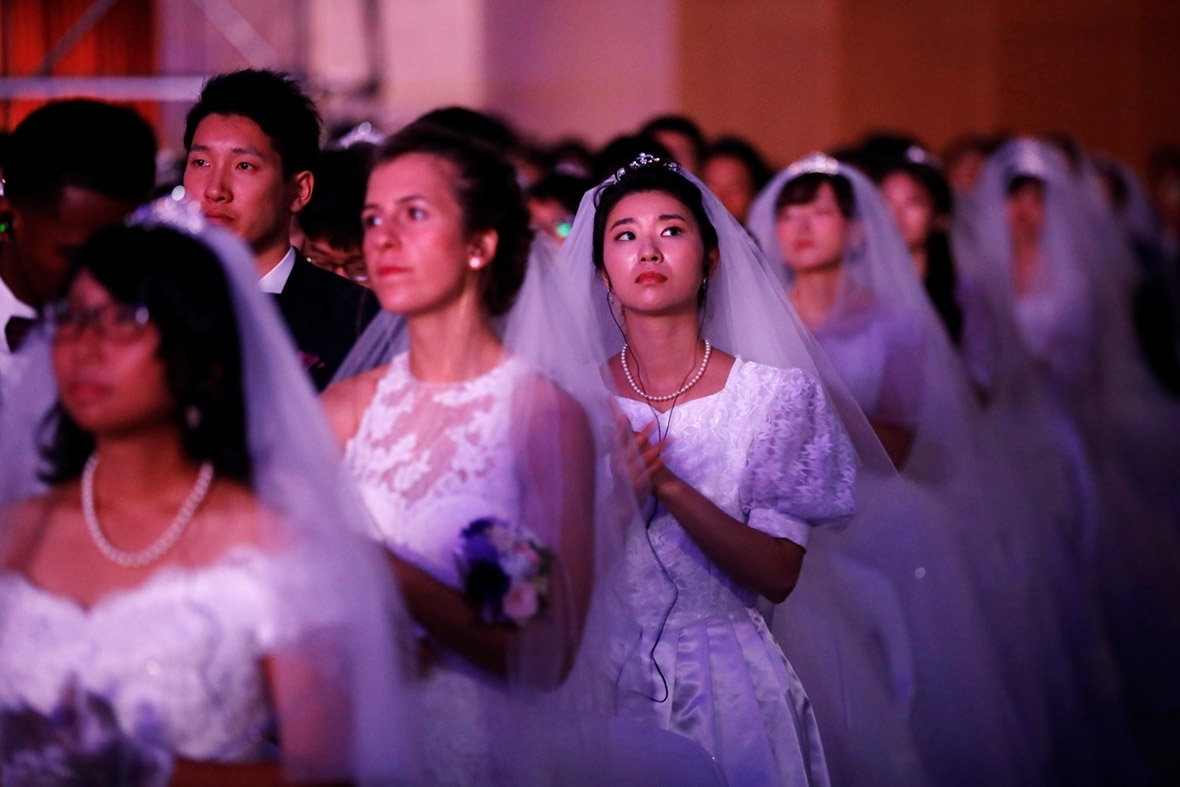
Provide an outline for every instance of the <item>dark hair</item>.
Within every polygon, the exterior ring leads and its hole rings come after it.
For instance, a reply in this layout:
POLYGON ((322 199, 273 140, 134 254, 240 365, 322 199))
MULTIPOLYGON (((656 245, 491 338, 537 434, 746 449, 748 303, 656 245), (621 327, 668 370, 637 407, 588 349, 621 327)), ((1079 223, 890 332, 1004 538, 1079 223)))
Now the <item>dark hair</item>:
MULTIPOLYGON (((925 151, 930 149, 920 140, 907 132, 878 130, 867 133, 854 145, 849 147, 845 152, 857 161, 848 161, 876 179, 884 166, 905 158, 908 150, 915 148, 925 151)), ((836 155, 838 159, 844 160, 844 156, 836 155)))
POLYGON ((953 344, 957 346, 961 343, 963 323, 963 314, 956 297, 957 277, 949 239, 945 230, 932 232, 926 243, 927 260, 927 269, 924 283, 927 294, 945 327, 953 344))
MULTIPOLYGON (((956 298, 957 278, 952 250, 946 230, 940 229, 931 232, 926 242, 926 274, 924 284, 926 292, 953 342, 956 346, 961 342, 963 314, 956 298)), ((930 197, 935 213, 944 217, 949 217, 953 207, 953 195, 950 187, 940 170, 931 165, 911 160, 904 156, 888 161, 882 162, 877 170, 875 178, 879 184, 892 174, 905 174, 926 191, 930 197)))
POLYGON ((954 138, 942 149, 941 157, 944 167, 948 170, 953 167, 964 157, 974 154, 985 158, 989 157, 1007 141, 1007 134, 984 135, 975 133, 967 133, 954 138))
POLYGON ((1114 208, 1120 211, 1126 209, 1130 196, 1130 186, 1126 176, 1120 168, 1116 161, 1103 156, 1094 156, 1092 162, 1097 174, 1109 190, 1111 200, 1114 208))
POLYGON ((1153 149, 1149 154, 1147 166, 1148 181, 1155 182, 1170 172, 1180 173, 1180 147, 1169 145, 1162 145, 1153 149))
POLYGON ((654 137, 661 132, 675 133, 685 137, 689 140, 698 159, 700 158, 706 145, 705 137, 699 126, 687 116, 675 114, 664 114, 651 119, 640 129, 639 134, 643 136, 654 137))
POLYGON ((415 123, 426 123, 448 130, 457 135, 478 141, 493 148, 501 154, 506 155, 514 151, 519 145, 519 137, 509 124, 497 117, 462 106, 447 106, 430 111, 418 118, 415 123))
POLYGON ((1078 172, 1084 162, 1085 153, 1081 142, 1071 134, 1063 131, 1055 131, 1044 136, 1044 141, 1058 150, 1063 154, 1072 172, 1078 172))
POLYGON ((593 231, 593 264, 598 271, 604 271, 604 237, 609 214, 622 199, 630 194, 657 192, 667 194, 686 206, 692 214, 698 226, 706 253, 718 249, 718 237, 715 227, 706 213, 700 188, 676 171, 661 161, 630 168, 617 180, 603 186, 595 196, 596 209, 593 231))
POLYGON ((1005 193, 1007 197, 1011 197, 1026 186, 1033 184, 1038 185, 1043 187, 1044 182, 1041 178, 1034 175, 1024 174, 1016 174, 1010 178, 1006 186, 1005 193))
POLYGON ((47 104, 30 113, 16 128, 9 139, 4 172, 6 196, 14 203, 33 204, 55 212, 63 189, 68 186, 82 187, 110 198, 138 203, 149 198, 155 182, 156 139, 152 128, 132 109, 85 99, 76 99, 47 104))
POLYGON ((457 170, 452 186, 463 215, 464 231, 470 236, 490 230, 497 233, 496 255, 480 271, 480 295, 482 304, 491 316, 501 316, 511 308, 524 279, 532 236, 530 218, 513 167, 494 149, 472 138, 463 136, 428 122, 416 121, 392 137, 379 152, 375 167, 407 154, 416 153, 431 155, 448 162, 457 170))
POLYGON ((296 216, 296 220, 303 231, 309 238, 322 240, 336 248, 353 248, 362 246, 363 230, 360 218, 364 201, 367 181, 376 152, 376 147, 366 143, 358 143, 347 148, 327 150, 322 153, 315 174, 315 187, 308 203, 296 216))
POLYGON ((707 162, 715 158, 727 157, 737 160, 745 167, 751 180, 754 192, 759 192, 772 177, 772 173, 757 149, 747 141, 737 136, 724 136, 719 138, 706 149, 701 158, 702 169, 707 162))
POLYGON ((589 146, 578 138, 567 138, 554 145, 549 152, 553 170, 558 173, 578 177, 590 177, 593 161, 593 154, 589 146))
POLYGON ((594 185, 589 179, 561 173, 552 173, 540 180, 528 190, 527 197, 531 200, 553 200, 559 203, 571 215, 576 213, 583 195, 594 185))
POLYGON ((641 154, 646 153, 666 161, 672 161, 673 157, 666 147, 653 137, 646 135, 625 135, 611 139, 592 159, 592 179, 596 182, 601 182, 616 173, 618 169, 625 167, 641 154))
MULTIPOLYGON (((98 232, 82 247, 65 281, 63 294, 82 271, 90 273, 119 303, 144 305, 160 334, 159 357, 165 362, 168 385, 176 400, 175 419, 182 432, 184 450, 195 461, 211 460, 219 474, 249 483, 251 478, 251 462, 247 444, 239 336, 228 282, 215 253, 198 241, 172 229, 116 226, 98 232), (200 421, 191 427, 185 413, 195 407, 200 421)), ((94 445, 93 436, 81 429, 58 404, 48 423, 56 422, 56 428, 42 452, 49 466, 43 480, 55 483, 78 476, 94 445)))
POLYGON ((302 90, 293 78, 286 74, 268 70, 246 69, 216 76, 206 82, 199 98, 187 114, 184 141, 185 151, 190 150, 195 132, 201 121, 211 114, 241 116, 253 121, 269 138, 282 162, 284 178, 288 179, 299 172, 314 171, 319 153, 319 139, 321 131, 321 119, 314 103, 302 90))
POLYGON ((926 191, 930 198, 935 213, 948 218, 953 211, 954 201, 952 189, 941 170, 934 165, 913 160, 903 155, 880 162, 872 174, 876 183, 880 184, 891 175, 901 173, 908 176, 926 191))
POLYGON ((847 219, 851 219, 855 212, 855 201, 853 189, 849 180, 842 175, 832 175, 816 172, 808 172, 788 181, 780 191, 775 200, 775 209, 776 213, 785 207, 793 205, 807 205, 815 200, 821 186, 826 183, 832 186, 840 213, 847 219))

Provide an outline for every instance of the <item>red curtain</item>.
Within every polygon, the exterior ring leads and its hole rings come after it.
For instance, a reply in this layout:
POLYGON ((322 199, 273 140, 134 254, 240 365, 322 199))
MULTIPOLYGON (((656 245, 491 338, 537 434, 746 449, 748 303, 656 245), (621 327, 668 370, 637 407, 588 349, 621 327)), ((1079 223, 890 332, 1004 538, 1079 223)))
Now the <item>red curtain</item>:
MULTIPOLYGON (((157 60, 157 41, 153 0, 118 0, 51 70, 50 76, 145 76, 154 74, 157 60)), ((92 5, 95 0, 0 0, 0 73, 4 76, 33 76, 52 48, 92 5)), ((11 130, 30 112, 45 102, 38 100, 0 101, 0 129, 11 130)), ((158 118, 157 104, 151 102, 136 102, 132 106, 155 126, 158 118)))

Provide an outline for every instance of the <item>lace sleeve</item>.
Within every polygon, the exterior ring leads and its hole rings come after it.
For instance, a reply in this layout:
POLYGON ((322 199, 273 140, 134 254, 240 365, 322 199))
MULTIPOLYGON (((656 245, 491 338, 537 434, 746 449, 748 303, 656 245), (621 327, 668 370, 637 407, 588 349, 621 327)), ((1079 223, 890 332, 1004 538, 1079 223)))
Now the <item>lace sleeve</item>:
POLYGON ((739 492, 741 507, 750 527, 806 546, 810 527, 824 525, 840 528, 854 512, 855 456, 847 435, 828 402, 817 380, 801 370, 778 371, 778 379, 771 385, 772 397, 764 422, 751 441, 739 492))

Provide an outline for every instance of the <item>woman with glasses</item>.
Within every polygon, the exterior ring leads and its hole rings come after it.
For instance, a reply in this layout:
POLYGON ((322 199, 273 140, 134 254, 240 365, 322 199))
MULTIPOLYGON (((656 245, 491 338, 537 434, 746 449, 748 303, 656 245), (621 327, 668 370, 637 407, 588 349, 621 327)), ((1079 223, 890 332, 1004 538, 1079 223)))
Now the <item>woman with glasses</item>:
POLYGON ((225 783, 411 778, 409 706, 401 693, 391 625, 399 606, 382 565, 347 528, 359 511, 335 483, 331 438, 276 314, 259 293, 247 248, 182 207, 168 201, 133 226, 103 231, 83 247, 66 281, 64 298, 48 312, 49 330, 30 340, 33 367, 18 391, 24 412, 5 412, 0 490, 0 779, 6 783, 73 783, 84 776, 118 784, 225 783), (42 420, 28 415, 54 396, 58 402, 42 420))
POLYGON ((360 219, 367 181, 375 153, 375 145, 368 143, 358 143, 346 148, 325 150, 321 153, 317 168, 315 189, 307 205, 296 215, 295 222, 302 238, 294 244, 314 264, 364 286, 370 286, 362 247, 363 235, 360 219))

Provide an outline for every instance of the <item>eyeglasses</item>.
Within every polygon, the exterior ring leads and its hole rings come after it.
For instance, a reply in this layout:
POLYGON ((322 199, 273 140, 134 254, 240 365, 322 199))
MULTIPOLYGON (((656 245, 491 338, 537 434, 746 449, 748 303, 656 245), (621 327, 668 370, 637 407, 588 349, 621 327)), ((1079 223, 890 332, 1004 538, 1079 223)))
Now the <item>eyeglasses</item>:
POLYGON ((146 306, 116 303, 93 307, 71 308, 66 301, 60 301, 47 308, 46 318, 53 331, 54 342, 75 341, 80 338, 88 325, 92 327, 98 337, 117 343, 130 342, 142 336, 149 321, 149 312, 146 306))
POLYGON ((360 255, 351 256, 340 262, 323 258, 318 258, 308 255, 308 259, 316 266, 345 277, 359 284, 366 284, 369 280, 369 275, 364 256, 360 255))

